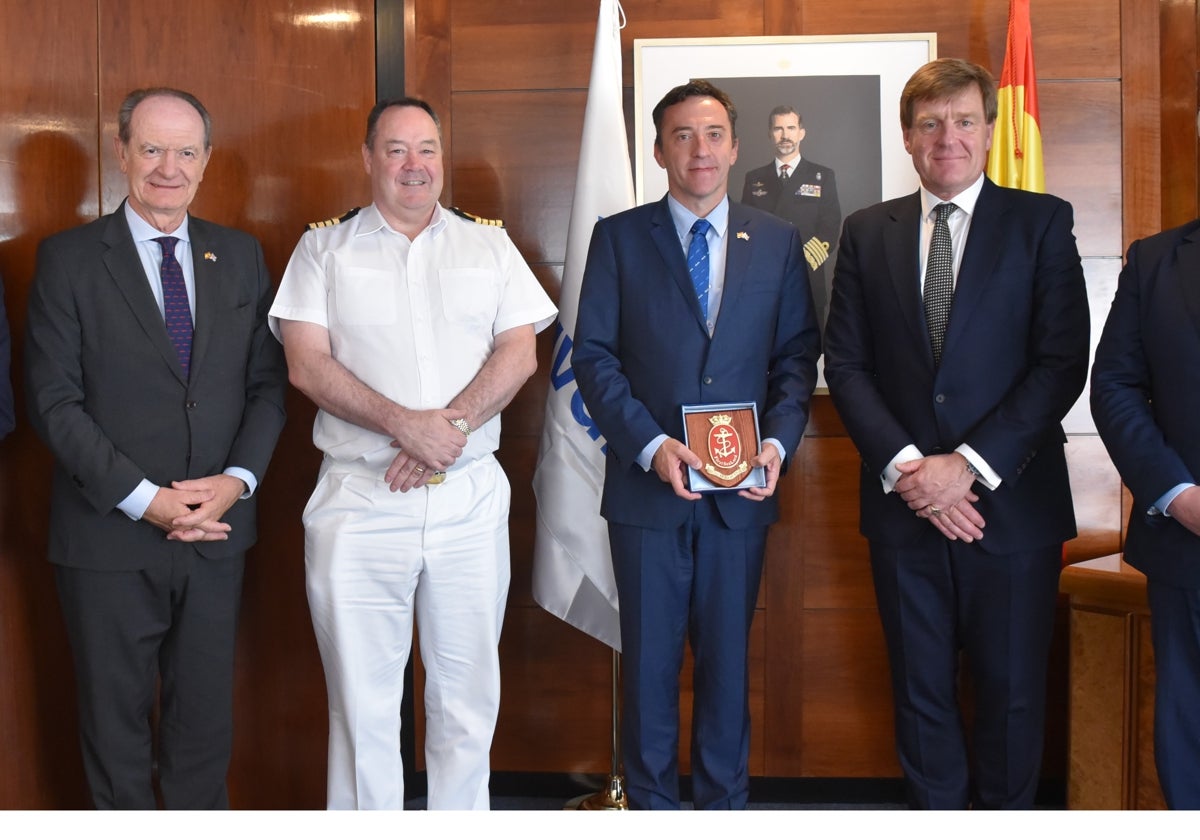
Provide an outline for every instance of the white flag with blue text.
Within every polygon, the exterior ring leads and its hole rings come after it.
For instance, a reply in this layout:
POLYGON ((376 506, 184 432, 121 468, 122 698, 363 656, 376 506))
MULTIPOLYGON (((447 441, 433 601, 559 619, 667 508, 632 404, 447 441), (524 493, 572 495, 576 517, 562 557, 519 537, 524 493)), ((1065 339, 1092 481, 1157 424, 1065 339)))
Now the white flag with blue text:
POLYGON ((599 513, 605 463, 603 439, 585 409, 572 371, 571 356, 582 277, 594 223, 600 218, 634 207, 635 199, 623 108, 620 32, 621 9, 618 0, 601 0, 575 190, 570 219, 551 370, 551 383, 533 485, 537 499, 537 524, 533 572, 533 597, 545 610, 619 651, 618 600, 612 568, 606 524, 599 513))

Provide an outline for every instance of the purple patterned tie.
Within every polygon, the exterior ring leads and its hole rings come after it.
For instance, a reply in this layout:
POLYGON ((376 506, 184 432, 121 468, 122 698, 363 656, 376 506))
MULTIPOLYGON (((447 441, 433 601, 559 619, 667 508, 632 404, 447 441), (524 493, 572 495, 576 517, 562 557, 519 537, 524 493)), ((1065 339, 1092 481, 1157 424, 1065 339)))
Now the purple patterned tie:
POLYGON ((182 269, 174 254, 175 245, 179 240, 175 237, 167 236, 154 239, 162 247, 161 280, 164 304, 164 315, 168 337, 176 351, 186 380, 189 374, 193 327, 186 286, 182 269))

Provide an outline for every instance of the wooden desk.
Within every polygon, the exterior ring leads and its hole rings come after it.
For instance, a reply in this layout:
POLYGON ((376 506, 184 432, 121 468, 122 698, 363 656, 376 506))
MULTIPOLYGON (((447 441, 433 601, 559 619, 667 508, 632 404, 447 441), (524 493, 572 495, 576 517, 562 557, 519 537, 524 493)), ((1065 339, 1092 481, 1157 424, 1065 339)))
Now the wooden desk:
POLYGON ((1115 554, 1067 566, 1061 574, 1060 590, 1069 596, 1070 610, 1069 723, 1067 785, 1067 806, 1072 809, 1160 809, 1165 807, 1153 762, 1154 665, 1145 576, 1115 554))

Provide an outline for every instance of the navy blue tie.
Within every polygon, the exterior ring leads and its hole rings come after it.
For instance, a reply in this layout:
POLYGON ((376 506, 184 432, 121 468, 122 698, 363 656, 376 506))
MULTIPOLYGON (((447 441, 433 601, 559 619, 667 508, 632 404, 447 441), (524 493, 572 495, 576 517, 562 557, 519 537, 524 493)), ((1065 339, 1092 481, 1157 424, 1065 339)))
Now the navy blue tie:
POLYGON ((168 336, 175 349, 186 379, 189 374, 193 332, 193 326, 186 286, 182 269, 174 254, 175 245, 179 241, 177 237, 167 236, 154 239, 162 247, 161 279, 164 305, 164 316, 168 336))
POLYGON ((687 257, 688 269, 704 320, 708 321, 709 273, 709 251, 706 236, 711 225, 706 219, 697 219, 691 229, 691 237, 687 257))

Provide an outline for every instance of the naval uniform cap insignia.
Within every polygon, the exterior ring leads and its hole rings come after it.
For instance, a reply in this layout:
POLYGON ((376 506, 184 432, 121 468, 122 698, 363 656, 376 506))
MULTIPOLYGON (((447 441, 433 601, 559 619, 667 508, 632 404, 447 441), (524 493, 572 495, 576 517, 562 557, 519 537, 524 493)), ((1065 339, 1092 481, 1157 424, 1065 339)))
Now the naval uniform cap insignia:
POLYGON ((361 208, 355 207, 345 213, 341 216, 325 220, 308 223, 305 230, 313 230, 335 226, 354 217, 359 212, 361 208))
POLYGON ((504 222, 499 219, 489 219, 473 214, 453 205, 450 210, 460 217, 469 221, 482 225, 504 228, 504 222))

